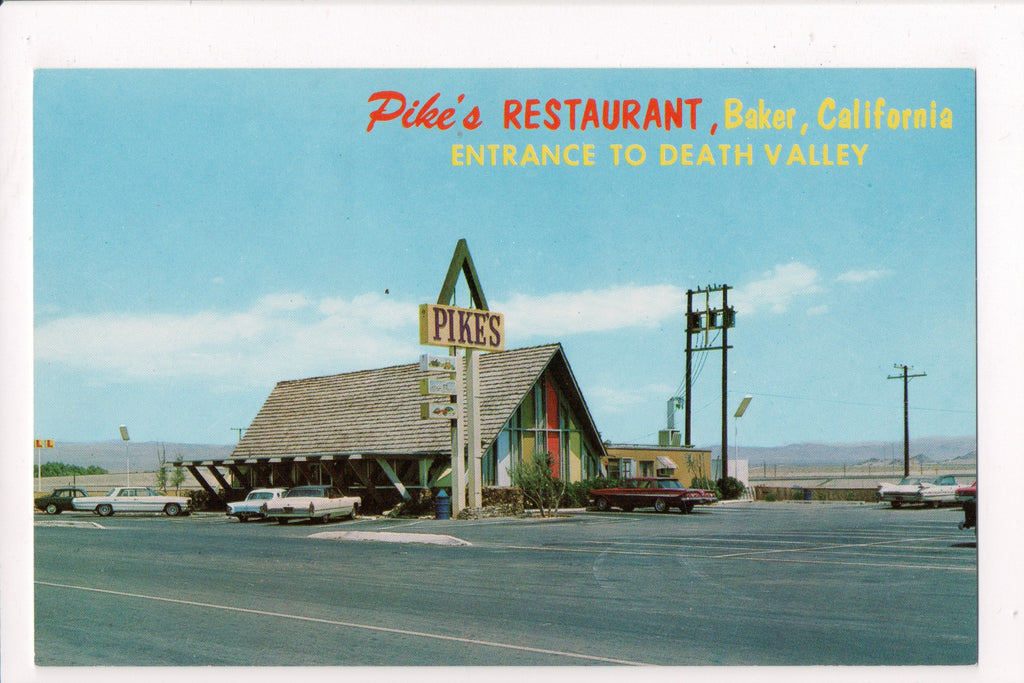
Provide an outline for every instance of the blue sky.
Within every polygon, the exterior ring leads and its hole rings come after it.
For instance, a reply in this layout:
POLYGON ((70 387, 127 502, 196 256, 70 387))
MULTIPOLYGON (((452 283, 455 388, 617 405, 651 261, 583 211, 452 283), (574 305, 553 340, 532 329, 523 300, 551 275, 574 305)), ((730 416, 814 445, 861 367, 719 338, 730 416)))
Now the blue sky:
MULTIPOLYGON (((911 436, 975 434, 975 75, 970 70, 39 70, 34 86, 34 189, 35 435, 69 441, 118 438, 117 425, 129 424, 133 440, 230 444, 254 416, 276 381, 413 362, 419 354, 416 305, 434 301, 457 241, 466 238, 491 308, 505 314, 509 348, 561 341, 603 437, 618 442, 653 443, 683 378, 685 291, 726 282, 739 316, 729 335, 729 415, 747 393, 755 397, 737 432, 740 446, 902 439, 902 388, 893 365, 906 362, 928 376, 911 382, 911 436), (501 124, 504 100, 576 98, 601 100, 699 98, 697 130, 505 130, 501 124), (821 130, 815 112, 828 96, 841 107, 885 97, 887 110, 936 106, 953 112, 953 129, 821 130), (594 166, 452 167, 452 144, 595 145, 594 166), (478 129, 406 129, 393 120, 367 131, 371 94, 385 89, 456 108, 460 119, 474 104, 481 109, 478 129), (659 144, 752 145, 754 165, 660 166, 659 144), (724 129, 725 99, 795 110, 796 130, 724 129), (784 165, 792 146, 868 145, 862 166, 784 165), (612 165, 610 144, 643 145, 648 155, 642 166, 612 165), (783 145, 782 161, 771 167, 763 146, 783 145)), ((694 443, 719 444, 720 368, 718 354, 708 354, 693 389, 694 443)))

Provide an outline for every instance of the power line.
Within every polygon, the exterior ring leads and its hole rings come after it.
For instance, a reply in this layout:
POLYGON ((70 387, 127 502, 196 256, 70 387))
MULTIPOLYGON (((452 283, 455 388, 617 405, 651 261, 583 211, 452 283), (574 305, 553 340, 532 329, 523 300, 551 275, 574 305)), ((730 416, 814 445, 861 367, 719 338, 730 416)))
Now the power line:
MULTIPOLYGON (((729 392, 733 394, 748 394, 756 396, 790 400, 794 400, 821 403, 828 403, 866 407, 887 407, 887 404, 837 400, 839 399, 828 399, 816 396, 812 397, 796 396, 736 390, 729 392)), ((947 413, 972 415, 977 414, 975 410, 958 409, 915 406, 910 409, 914 411, 941 412, 947 413)))
POLYGON ((910 469, 909 460, 909 380, 913 378, 924 377, 926 373, 908 374, 913 368, 905 364, 895 364, 894 368, 902 370, 902 374, 895 376, 888 376, 887 379, 902 379, 903 383, 903 406, 904 428, 904 477, 909 476, 910 469))

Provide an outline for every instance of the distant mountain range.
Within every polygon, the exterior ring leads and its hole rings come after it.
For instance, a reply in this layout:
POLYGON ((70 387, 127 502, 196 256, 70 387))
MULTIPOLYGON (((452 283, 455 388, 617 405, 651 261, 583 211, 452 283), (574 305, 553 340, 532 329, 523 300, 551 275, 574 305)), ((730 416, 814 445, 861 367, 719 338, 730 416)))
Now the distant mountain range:
MULTIPOLYGON (((832 443, 806 443, 767 448, 739 446, 737 456, 735 448, 729 447, 729 457, 748 461, 752 465, 761 463, 803 465, 888 463, 894 461, 903 462, 904 445, 902 441, 890 442, 832 443)), ((915 462, 930 462, 935 463, 955 461, 966 463, 977 463, 977 440, 975 436, 963 437, 926 437, 910 440, 910 458, 915 462)), ((713 457, 720 457, 720 446, 712 446, 713 457)))
MULTIPOLYGON (((750 465, 771 464, 807 465, 887 463, 894 461, 903 462, 903 442, 827 443, 805 443, 774 447, 749 447, 729 448, 729 457, 749 461, 750 465)), ((55 448, 37 451, 43 462, 61 462, 85 467, 95 465, 113 472, 123 471, 127 465, 124 441, 114 440, 90 443, 56 442, 55 448)), ((234 444, 219 445, 144 442, 129 442, 128 451, 132 471, 156 471, 159 455, 164 452, 168 463, 180 458, 193 459, 207 459, 228 457, 234 449, 234 444)), ((966 463, 977 463, 977 439, 971 437, 928 437, 911 440, 910 458, 916 462, 938 462, 960 461, 966 463)), ((714 457, 719 457, 721 448, 715 445, 711 449, 714 457)))

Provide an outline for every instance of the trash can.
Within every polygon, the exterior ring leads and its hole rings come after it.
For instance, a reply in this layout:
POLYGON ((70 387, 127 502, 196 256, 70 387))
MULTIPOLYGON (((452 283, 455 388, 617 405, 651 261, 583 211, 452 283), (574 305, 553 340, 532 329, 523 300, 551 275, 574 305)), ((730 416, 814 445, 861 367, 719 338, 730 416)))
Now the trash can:
POLYGON ((444 490, 440 490, 435 499, 435 515, 437 520, 447 520, 451 518, 451 501, 449 496, 444 490))
POLYGON ((806 501, 811 501, 813 496, 813 490, 811 489, 804 489, 803 494, 803 500, 806 501))

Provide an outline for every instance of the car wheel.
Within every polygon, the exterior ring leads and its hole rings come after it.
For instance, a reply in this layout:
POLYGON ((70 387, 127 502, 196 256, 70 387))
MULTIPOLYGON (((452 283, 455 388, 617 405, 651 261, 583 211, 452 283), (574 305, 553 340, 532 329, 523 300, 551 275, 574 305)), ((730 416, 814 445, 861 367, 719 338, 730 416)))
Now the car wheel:
POLYGON ((60 508, 54 503, 49 503, 45 508, 45 512, 50 515, 55 515, 61 512, 60 508))
POLYGON ((249 515, 245 513, 241 513, 236 516, 239 522, 241 523, 245 523, 249 520, 249 515))
POLYGON ((902 505, 901 501, 891 501, 891 507, 894 509, 899 509, 902 505))
POLYGON ((634 506, 630 505, 624 505, 620 508, 625 512, 632 512, 634 508, 634 506))
POLYGON ((655 500, 654 507, 656 512, 662 513, 667 511, 669 507, 665 499, 660 498, 655 500))
POLYGON ((610 507, 609 503, 607 499, 603 497, 598 497, 595 501, 595 506, 598 511, 608 511, 610 507))
POLYGON ((351 512, 348 518, 351 519, 355 519, 355 518, 358 513, 358 504, 354 504, 351 512))
POLYGON ((694 503, 690 502, 686 502, 681 505, 681 512, 684 514, 689 514, 693 511, 694 507, 694 503))
POLYGON ((179 515, 181 511, 181 508, 178 504, 170 503, 164 507, 164 513, 169 517, 175 517, 179 515))
POLYGON ((102 504, 96 507, 96 513, 102 517, 108 517, 113 515, 114 511, 110 504, 102 504))
POLYGON ((287 525, 289 520, 287 519, 289 518, 285 518, 281 517, 283 518, 277 518, 277 520, 278 524, 283 525, 287 525))

